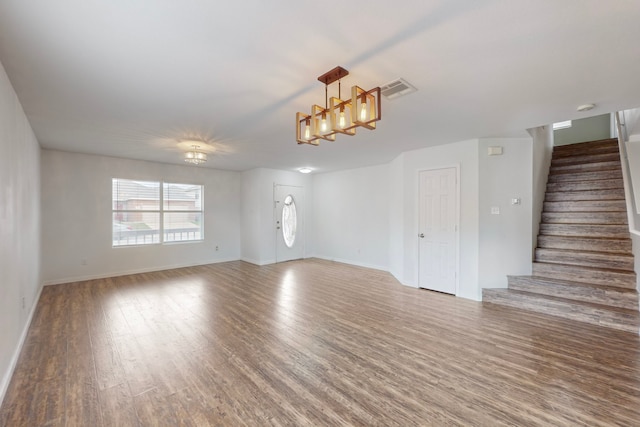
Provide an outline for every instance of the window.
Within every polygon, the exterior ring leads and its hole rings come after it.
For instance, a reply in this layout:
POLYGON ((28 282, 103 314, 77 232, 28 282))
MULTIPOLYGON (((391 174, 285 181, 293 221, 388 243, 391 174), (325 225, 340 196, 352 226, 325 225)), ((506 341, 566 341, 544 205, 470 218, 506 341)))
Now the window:
POLYGON ((572 121, 570 120, 566 121, 565 121, 553 123, 553 128, 554 132, 556 130, 571 128, 572 126, 572 121))
POLYGON ((163 183, 163 238, 164 242, 169 242, 202 240, 202 186, 196 185, 168 183, 163 183))
POLYGON ((295 241, 296 234, 297 228, 297 217, 296 206, 293 198, 291 195, 287 195, 284 201, 284 204, 282 212, 282 231, 284 240, 287 247, 290 248, 294 245, 295 241))
POLYGON ((199 241, 203 239, 203 186, 190 184, 165 183, 148 181, 141 181, 113 178, 112 183, 112 242, 113 246, 141 245, 189 241, 199 241))

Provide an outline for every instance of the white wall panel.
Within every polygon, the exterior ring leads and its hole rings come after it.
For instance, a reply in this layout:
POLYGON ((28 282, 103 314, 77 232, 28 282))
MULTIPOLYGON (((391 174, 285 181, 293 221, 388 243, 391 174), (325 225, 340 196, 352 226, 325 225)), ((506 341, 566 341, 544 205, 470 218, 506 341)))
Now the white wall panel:
POLYGON ((240 173, 186 165, 182 166, 47 150, 42 150, 43 272, 45 283, 60 283, 91 278, 102 277, 240 259, 240 173), (123 247, 112 247, 112 217, 111 204, 112 178, 118 178, 200 184, 204 185, 204 240, 199 242, 123 247))
POLYGON ((531 275, 532 247, 532 142, 532 138, 513 139, 497 138, 495 139, 480 139, 478 144, 479 154, 479 269, 478 274, 479 288, 507 288, 507 275, 531 275), (500 146, 504 150, 502 155, 491 156, 487 155, 489 146, 500 146), (499 214, 491 214, 492 207, 499 207, 499 214), (514 198, 520 199, 520 204, 511 204, 514 198))
POLYGON ((2 65, 0 65, 0 402, 4 395, 23 339, 41 287, 40 241, 40 147, 2 65))
POLYGON ((478 172, 478 140, 474 139, 417 150, 403 153, 403 181, 394 184, 399 186, 392 188, 391 192, 402 192, 404 197, 403 239, 393 236, 392 241, 402 241, 404 255, 403 284, 418 287, 418 174, 420 170, 460 165, 460 219, 459 242, 459 283, 458 296, 476 300, 481 299, 481 290, 478 285, 478 254, 479 234, 478 197, 479 193, 478 172))
POLYGON ((304 257, 309 257, 313 252, 313 240, 311 231, 314 215, 310 208, 313 195, 312 176, 295 172, 260 168, 247 171, 242 173, 242 259, 249 262, 260 265, 270 264, 276 261, 275 249, 276 239, 276 232, 274 218, 274 195, 273 190, 274 184, 304 187, 304 223, 306 228, 304 257))
POLYGON ((389 269, 389 223, 390 197, 389 165, 377 166, 316 175, 314 179, 314 201, 313 205, 315 242, 315 255, 322 258, 385 270, 389 269))

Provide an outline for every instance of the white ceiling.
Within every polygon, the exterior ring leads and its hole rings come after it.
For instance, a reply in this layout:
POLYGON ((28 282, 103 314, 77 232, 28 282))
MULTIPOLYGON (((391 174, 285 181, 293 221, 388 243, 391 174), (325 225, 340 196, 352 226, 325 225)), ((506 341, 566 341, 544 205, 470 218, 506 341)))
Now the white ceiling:
POLYGON ((46 148, 172 163, 183 163, 181 140, 190 137, 206 138, 215 149, 205 167, 235 170, 263 167, 290 170, 308 165, 319 172, 385 163, 407 150, 485 136, 524 134, 526 128, 563 120, 640 106, 640 1, 636 0, 489 0, 311 1, 113 0, 1 0, 0 5, 0 57, 41 145, 46 148), (319 147, 295 145, 295 112, 309 112, 311 104, 324 102, 324 87, 316 78, 339 64, 351 72, 343 81, 343 89, 355 84, 368 89, 402 77, 418 88, 418 92, 390 101, 383 98, 383 118, 376 131, 359 130, 355 137, 338 136, 336 143, 324 143, 319 147), (577 105, 596 102, 597 108, 588 113, 576 113, 577 105))

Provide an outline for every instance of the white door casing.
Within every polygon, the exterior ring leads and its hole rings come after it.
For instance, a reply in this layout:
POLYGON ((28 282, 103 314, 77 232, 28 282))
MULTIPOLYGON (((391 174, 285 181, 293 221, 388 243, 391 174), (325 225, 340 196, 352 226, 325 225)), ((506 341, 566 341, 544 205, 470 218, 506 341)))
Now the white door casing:
POLYGON ((281 262, 303 258, 304 252, 304 203, 304 191, 303 187, 274 184, 274 226, 276 242, 276 262, 281 262))
POLYGON ((456 167, 419 171, 419 229, 418 233, 419 249, 419 287, 452 294, 457 294, 458 261, 458 199, 459 189, 457 176, 458 172, 456 167))

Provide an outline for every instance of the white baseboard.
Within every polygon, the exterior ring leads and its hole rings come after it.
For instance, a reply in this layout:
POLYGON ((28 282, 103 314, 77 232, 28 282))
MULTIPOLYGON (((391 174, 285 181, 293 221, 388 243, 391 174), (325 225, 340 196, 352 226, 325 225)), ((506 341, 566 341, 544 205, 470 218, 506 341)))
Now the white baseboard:
POLYGON ((405 282, 401 280, 397 280, 404 286, 411 287, 416 289, 420 289, 419 288, 418 284, 414 283, 405 282))
POLYGON ((19 339, 18 344, 11 359, 8 369, 4 374, 0 383, 0 406, 2 405, 10 382, 16 367, 17 363, 19 357, 25 341, 37 306, 42 292, 43 286, 40 286, 31 308, 19 339))
POLYGON ((417 289, 419 288, 418 284, 406 282, 400 277, 395 274, 386 267, 366 263, 362 263, 355 261, 338 258, 328 257, 316 255, 312 256, 315 258, 331 261, 368 268, 384 271, 390 273, 401 285, 417 289))
POLYGON ((346 264, 378 270, 389 272, 388 267, 385 267, 372 264, 359 262, 357 261, 339 258, 322 256, 323 255, 316 255, 313 257, 329 261, 333 261, 346 264))
POLYGON ((241 260, 242 261, 250 263, 258 266, 262 266, 266 265, 273 264, 277 261, 273 260, 260 261, 244 257, 242 257, 241 260))
POLYGON ((237 258, 220 259, 218 258, 202 262, 177 264, 154 267, 150 268, 138 269, 100 274, 71 277, 53 280, 45 281, 45 286, 62 284, 76 282, 122 276, 134 274, 148 273, 151 272, 169 270, 179 268, 191 267, 240 260, 237 258))
POLYGON ((418 286, 411 283, 406 282, 401 274, 395 274, 397 273, 389 269, 389 273, 401 284, 405 286, 416 288, 418 288, 418 286))

